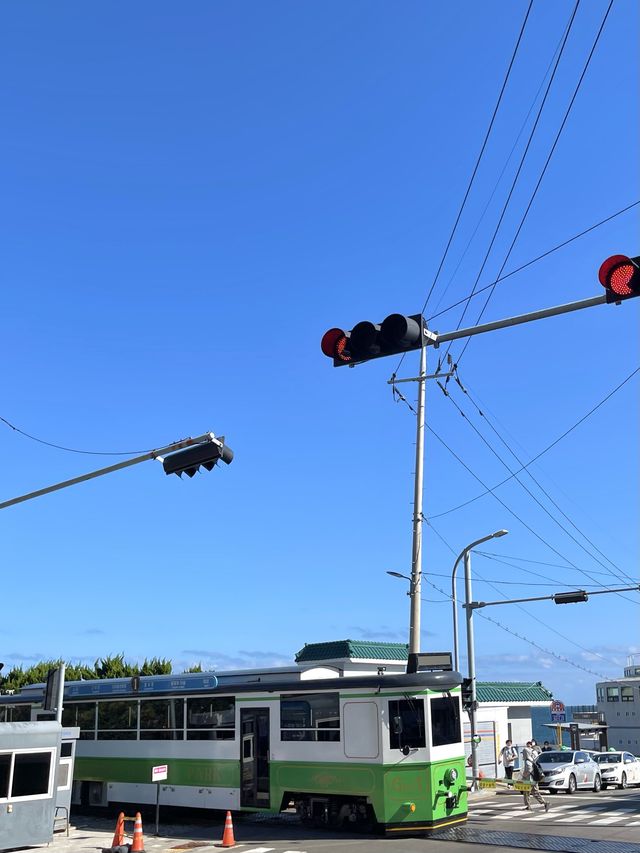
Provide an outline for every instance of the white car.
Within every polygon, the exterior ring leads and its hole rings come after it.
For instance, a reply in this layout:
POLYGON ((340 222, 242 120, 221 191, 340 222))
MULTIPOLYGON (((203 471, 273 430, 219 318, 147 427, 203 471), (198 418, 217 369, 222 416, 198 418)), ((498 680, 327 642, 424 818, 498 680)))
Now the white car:
POLYGON ((599 766, 586 751, 559 750, 543 752, 537 757, 537 762, 544 774, 544 779, 539 782, 539 788, 551 791, 563 790, 570 794, 574 794, 577 789, 589 789, 596 792, 600 791, 602 783, 599 766))
POLYGON ((600 769, 603 790, 612 784, 622 789, 630 785, 640 785, 640 760, 627 752, 608 752, 597 755, 595 759, 600 769))

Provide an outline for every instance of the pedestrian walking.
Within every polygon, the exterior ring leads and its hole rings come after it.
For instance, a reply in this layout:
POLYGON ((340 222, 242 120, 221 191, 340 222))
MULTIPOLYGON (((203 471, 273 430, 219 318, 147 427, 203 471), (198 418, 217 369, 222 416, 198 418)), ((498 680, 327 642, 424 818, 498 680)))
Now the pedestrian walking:
POLYGON ((542 748, 542 752, 552 751, 553 747, 550 745, 549 741, 544 741, 543 747, 542 748))
POLYGON ((522 752, 522 756, 523 766, 521 774, 521 781, 530 783, 530 788, 523 791, 524 809, 531 810, 530 800, 531 796, 540 804, 544 807, 546 813, 549 809, 549 805, 543 798, 540 793, 538 786, 539 781, 544 778, 543 773, 536 760, 536 755, 531 741, 528 741, 522 752))
POLYGON ((517 749, 512 744, 511 740, 507 739, 499 754, 498 762, 503 764, 505 773, 505 777, 508 781, 508 787, 512 787, 511 781, 513 777, 514 766, 517 758, 517 749))
POLYGON ((542 750, 535 739, 531 739, 531 746, 534 753, 534 761, 541 754, 542 750))

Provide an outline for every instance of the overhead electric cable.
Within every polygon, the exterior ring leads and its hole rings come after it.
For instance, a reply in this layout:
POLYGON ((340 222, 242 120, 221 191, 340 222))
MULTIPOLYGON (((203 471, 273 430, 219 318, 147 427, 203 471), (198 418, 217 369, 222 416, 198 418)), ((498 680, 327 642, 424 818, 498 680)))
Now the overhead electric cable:
MULTIPOLYGON (((502 500, 497 494, 486 485, 483 481, 455 452, 430 425, 426 426, 435 437, 449 452, 484 488, 489 490, 494 498, 521 524, 541 542, 554 553, 575 568, 580 570, 577 566, 543 537, 502 500)), ((616 592, 618 596, 628 601, 635 601, 622 593, 616 592)), ((595 583, 599 583, 583 569, 581 571, 595 583)), ((599 584, 600 587, 604 588, 605 584, 599 584)))
MULTIPOLYGON (((611 0, 604 15, 579 79, 577 83, 561 124, 530 199, 498 274, 497 279, 501 275, 507 263, 534 201, 568 118, 598 43, 614 1, 611 0)), ((480 321, 495 290, 495 283, 491 289, 483 306, 475 322, 476 326, 480 321)), ((464 345, 457 362, 459 363, 472 338, 468 338, 464 345)))
POLYGON ((551 254, 615 218, 640 204, 640 200, 627 206, 552 248, 508 273, 503 275, 466 297, 452 304, 446 308, 430 316, 427 320, 428 323, 434 319, 467 302, 489 289, 551 254))
MULTIPOLYGON (((589 543, 594 550, 623 576, 615 575, 620 580, 635 580, 606 555, 601 550, 574 522, 564 511, 534 475, 524 464, 520 458, 480 408, 466 388, 460 385, 465 394, 480 415, 486 422, 492 431, 521 467, 514 475, 516 480, 520 481, 517 475, 523 469, 526 473, 551 503, 573 528, 581 536, 589 543)), ((594 560, 606 568, 602 562, 591 555, 594 560)), ((569 534, 573 540, 574 537, 569 534)))
MULTIPOLYGON (((598 653, 588 649, 580 645, 570 638, 562 634, 552 627, 545 623, 537 617, 532 614, 525 608, 521 604, 517 604, 520 610, 559 636, 582 650, 599 658, 605 662, 610 664, 616 666, 615 662, 609 660, 598 653)), ((454 555, 456 552, 443 536, 432 528, 447 547, 454 555)), ((474 576, 481 580, 484 580, 491 585, 496 592, 498 594, 505 598, 504 594, 499 590, 490 582, 485 580, 475 571, 474 576)), ((444 591, 431 582, 425 577, 426 582, 440 592, 444 594, 444 591)), ((535 646, 535 643, 533 643, 526 638, 521 637, 517 635, 521 638, 535 646)), ((495 624, 499 624, 499 627, 505 627, 496 621, 495 624)), ((567 658, 565 662, 570 662, 567 658)), ((483 615, 481 612, 477 615, 483 615)), ((489 619, 490 622, 495 620, 489 619)))
MULTIPOLYGON (((523 22, 520 29, 495 107, 471 176, 456 218, 452 228, 435 276, 422 308, 423 314, 437 282, 450 248, 467 201, 494 124, 517 54, 534 1, 530 0, 523 22)), ((396 370, 396 374, 404 358, 404 353, 396 370)))
POLYGON ((87 455, 116 456, 124 456, 141 454, 151 452, 150 449, 131 451, 122 451, 118 452, 110 451, 94 451, 77 449, 59 445, 42 439, 32 435, 19 428, 5 418, 0 415, 0 421, 16 432, 29 439, 38 443, 57 449, 69 452, 87 455))
MULTIPOLYGON (((570 33, 580 4, 580 0, 576 0, 573 10, 566 28, 563 40, 541 103, 509 191, 483 261, 473 286, 471 296, 475 294, 478 284, 491 253, 525 162, 551 88, 570 33)), ((461 315, 456 329, 460 328, 470 302, 467 302, 461 315)), ((446 355, 449 355, 453 341, 448 344, 446 355)))
POLYGON ((556 445, 592 415, 618 391, 640 371, 640 366, 634 370, 620 383, 589 411, 568 429, 513 474, 502 480, 493 487, 458 505, 442 512, 435 514, 429 516, 429 521, 451 513, 460 509, 489 494, 512 479, 519 472, 526 469, 539 459, 556 445))

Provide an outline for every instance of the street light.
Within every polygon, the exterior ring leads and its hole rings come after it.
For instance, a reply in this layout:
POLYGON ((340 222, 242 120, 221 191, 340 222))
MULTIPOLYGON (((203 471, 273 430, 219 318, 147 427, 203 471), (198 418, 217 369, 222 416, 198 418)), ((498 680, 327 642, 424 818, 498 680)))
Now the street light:
MULTIPOLYGON (((454 661, 454 667, 455 671, 459 671, 458 630, 457 602, 456 581, 456 574, 459 563, 464 557, 465 563, 465 583, 468 573, 470 578, 470 552, 477 546, 494 538, 499 538, 507 534, 508 530, 502 529, 471 543, 462 550, 455 561, 452 574, 452 589, 453 623, 454 661)), ((469 586, 469 598, 472 591, 469 586)))
MULTIPOLYGON (((461 559, 464 559, 465 573, 465 594, 467 603, 471 600, 471 561, 470 554, 473 548, 494 538, 500 538, 509 532, 505 529, 501 529, 469 544, 462 550, 456 559, 452 573, 452 595, 453 617, 454 651, 454 670, 459 671, 457 605, 456 582, 456 571, 461 559)), ((472 770, 472 790, 475 790, 475 782, 478 772, 477 745, 475 741, 476 733, 476 710, 477 706, 476 691, 475 660, 473 653, 473 625, 470 616, 472 610, 467 610, 467 631, 468 665, 470 688, 470 705, 469 709, 471 744, 472 770)))

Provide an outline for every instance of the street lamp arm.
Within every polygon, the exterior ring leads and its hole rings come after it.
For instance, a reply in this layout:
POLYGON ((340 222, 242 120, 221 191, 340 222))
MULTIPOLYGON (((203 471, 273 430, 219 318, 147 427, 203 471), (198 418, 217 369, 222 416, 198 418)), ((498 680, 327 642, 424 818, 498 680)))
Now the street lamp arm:
POLYGON ((0 503, 0 510, 19 503, 56 491, 144 462, 159 458, 164 455, 196 445, 208 442, 213 442, 222 445, 221 441, 213 433, 209 432, 194 438, 187 438, 158 449, 153 450, 147 453, 83 475, 16 497, 0 503))

